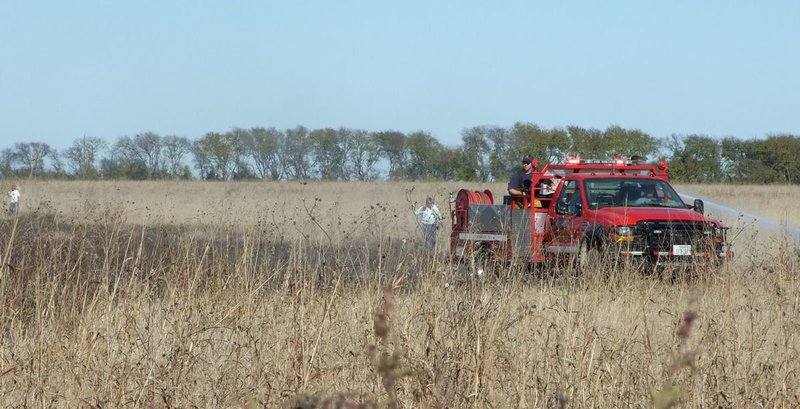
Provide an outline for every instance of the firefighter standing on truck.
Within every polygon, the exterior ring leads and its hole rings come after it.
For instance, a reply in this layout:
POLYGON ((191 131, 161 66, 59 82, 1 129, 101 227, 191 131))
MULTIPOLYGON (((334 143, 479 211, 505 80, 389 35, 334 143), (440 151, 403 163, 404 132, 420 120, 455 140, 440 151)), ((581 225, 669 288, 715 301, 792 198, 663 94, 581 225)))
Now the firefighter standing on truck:
POLYGON ((529 154, 523 157, 522 168, 512 176, 508 186, 508 191, 511 196, 522 196, 531 192, 532 176, 534 168, 534 160, 529 154))

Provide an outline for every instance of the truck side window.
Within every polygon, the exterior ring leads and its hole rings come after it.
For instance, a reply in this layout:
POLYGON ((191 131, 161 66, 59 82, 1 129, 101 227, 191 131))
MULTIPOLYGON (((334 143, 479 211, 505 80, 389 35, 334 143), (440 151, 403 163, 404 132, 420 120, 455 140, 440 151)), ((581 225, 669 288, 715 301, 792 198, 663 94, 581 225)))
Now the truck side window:
POLYGON ((580 192, 578 188, 578 183, 574 180, 566 181, 566 184, 561 191, 557 200, 557 213, 562 214, 574 214, 576 210, 576 204, 581 202, 580 199, 580 192))
POLYGON ((568 207, 570 214, 574 214, 578 213, 578 209, 582 204, 580 188, 577 182, 575 184, 575 191, 570 200, 569 207, 568 207))

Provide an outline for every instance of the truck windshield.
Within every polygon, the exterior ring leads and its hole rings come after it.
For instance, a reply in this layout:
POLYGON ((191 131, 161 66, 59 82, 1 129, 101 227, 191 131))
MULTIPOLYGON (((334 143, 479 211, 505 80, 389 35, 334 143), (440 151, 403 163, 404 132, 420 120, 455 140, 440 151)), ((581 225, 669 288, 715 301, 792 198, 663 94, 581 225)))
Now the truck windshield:
POLYGON ((589 208, 593 210, 604 207, 654 207, 685 208, 685 204, 680 197, 668 183, 660 179, 618 178, 595 178, 585 180, 584 184, 589 208))

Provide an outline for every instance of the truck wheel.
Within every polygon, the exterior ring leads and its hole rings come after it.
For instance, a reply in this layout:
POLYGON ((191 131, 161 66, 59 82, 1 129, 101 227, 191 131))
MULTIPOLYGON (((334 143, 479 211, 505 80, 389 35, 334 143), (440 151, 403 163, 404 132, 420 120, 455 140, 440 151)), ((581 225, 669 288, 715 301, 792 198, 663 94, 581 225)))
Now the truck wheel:
POLYGON ((580 245, 577 258, 576 269, 577 275, 584 275, 588 273, 597 273, 603 266, 601 252, 599 246, 591 244, 588 240, 583 240, 580 245))
POLYGON ((483 276, 488 269, 491 261, 491 253, 487 248, 481 245, 474 248, 468 261, 469 263, 469 270, 472 275, 479 278, 483 276))

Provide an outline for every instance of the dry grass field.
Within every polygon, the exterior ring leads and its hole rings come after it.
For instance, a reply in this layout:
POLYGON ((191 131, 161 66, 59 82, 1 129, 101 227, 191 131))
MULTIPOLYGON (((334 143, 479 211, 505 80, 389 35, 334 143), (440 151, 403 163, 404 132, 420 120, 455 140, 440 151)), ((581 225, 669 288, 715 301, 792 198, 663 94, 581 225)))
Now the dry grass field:
MULTIPOLYGON (((498 266, 493 274, 476 277, 449 263, 445 258, 448 223, 439 235, 439 257, 427 258, 420 253, 420 232, 411 211, 430 194, 446 212, 448 192, 463 187, 503 192, 503 184, 485 186, 442 183, 360 183, 46 182, 21 183, 21 216, 0 218, 0 249, 3 265, 0 287, 0 407, 358 407, 590 407, 800 407, 800 270, 795 239, 750 225, 733 227, 737 259, 717 270, 698 271, 692 279, 666 280, 626 270, 578 277, 516 266, 498 266)), ((800 188, 777 186, 740 187, 728 186, 686 186, 694 195, 791 224, 800 218, 800 188)))
POLYGON ((800 227, 800 221, 798 207, 798 197, 800 197, 800 186, 786 185, 750 185, 746 186, 730 185, 681 185, 678 190, 690 192, 703 197, 711 198, 733 208, 771 219, 777 223, 800 227))

